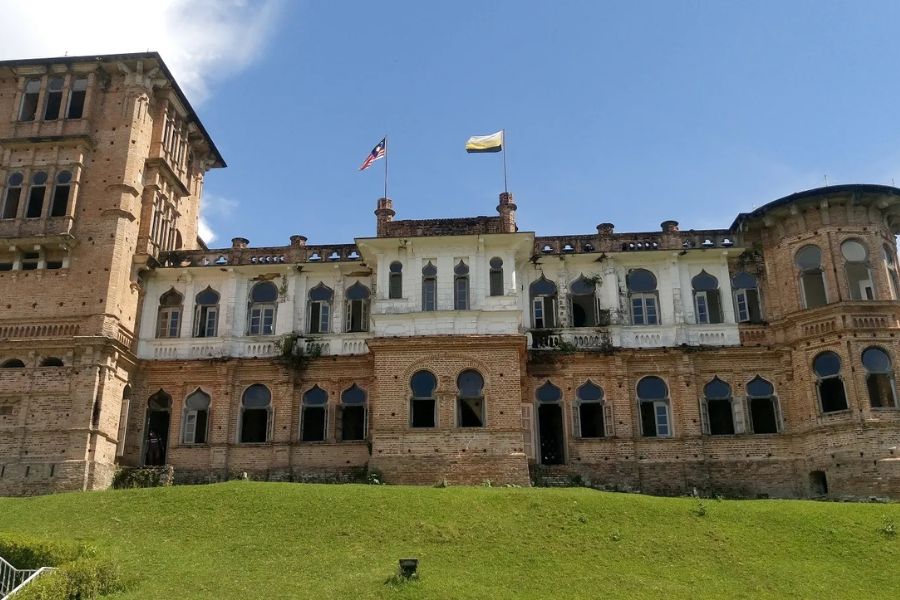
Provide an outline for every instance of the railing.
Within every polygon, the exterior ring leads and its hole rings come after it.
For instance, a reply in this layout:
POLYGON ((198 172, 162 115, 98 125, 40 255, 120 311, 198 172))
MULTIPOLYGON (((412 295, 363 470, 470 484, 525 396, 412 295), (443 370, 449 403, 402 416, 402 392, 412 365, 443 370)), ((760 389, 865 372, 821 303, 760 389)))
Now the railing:
POLYGON ((44 567, 37 569, 17 569, 0 556, 0 600, 6 600, 22 589, 29 583, 43 574, 52 570, 50 567, 44 567))
POLYGON ((737 324, 698 325, 684 324, 682 325, 633 326, 612 325, 606 328, 579 328, 548 330, 530 330, 529 335, 529 347, 538 350, 566 349, 571 350, 609 350, 613 348, 651 348, 672 347, 684 345, 695 346, 735 346, 741 344, 737 324))

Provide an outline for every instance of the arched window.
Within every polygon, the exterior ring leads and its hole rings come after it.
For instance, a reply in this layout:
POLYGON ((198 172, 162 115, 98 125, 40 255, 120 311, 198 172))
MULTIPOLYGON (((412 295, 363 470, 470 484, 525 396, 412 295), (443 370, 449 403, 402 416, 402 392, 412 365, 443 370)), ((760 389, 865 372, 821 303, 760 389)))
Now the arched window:
POLYGON ((209 412, 211 400, 210 396, 201 390, 198 389, 187 397, 185 401, 184 414, 182 424, 182 438, 184 444, 205 444, 207 441, 208 423, 209 412))
POLYGON ((308 332, 312 334, 319 334, 330 332, 331 313, 331 309, 333 298, 333 290, 321 282, 309 291, 308 298, 308 332))
POLYGON ((42 171, 38 171, 32 175, 25 215, 26 218, 39 218, 42 216, 48 176, 46 172, 42 171))
POLYGON ((9 359, 4 362, 0 364, 0 368, 23 368, 26 366, 22 360, 13 358, 14 359, 9 359))
POLYGON ((641 432, 644 437, 672 437, 671 425, 670 406, 667 386, 661 378, 654 376, 647 376, 638 381, 637 392, 641 418, 641 432))
POLYGON ((324 441, 326 437, 327 405, 328 393, 316 385, 303 394, 301 425, 301 441, 324 441))
POLYGON ((532 283, 529 288, 532 311, 532 324, 535 329, 556 328, 557 301, 557 286, 542 274, 540 278, 532 283))
POLYGON ((402 271, 403 267, 402 263, 398 261, 393 261, 389 267, 389 299, 402 299, 403 295, 402 284, 402 271))
POLYGON ((457 426, 462 427, 483 427, 485 423, 485 407, 483 390, 484 384, 484 379, 478 371, 469 369, 462 372, 457 379, 458 396, 457 403, 457 426))
POLYGON ((45 357, 40 364, 41 367, 63 367, 64 365, 63 361, 57 357, 45 357))
MULTIPOLYGON (((172 401, 171 397, 164 390, 160 390, 149 398, 147 406, 146 427, 144 442, 144 464, 152 466, 165 465, 166 461, 172 401)), ((99 399, 94 405, 92 420, 95 426, 99 423, 100 411, 99 399)))
POLYGON ((253 384, 246 389, 242 395, 239 439, 240 443, 263 443, 267 442, 271 434, 272 411, 271 398, 271 393, 265 385, 259 384, 253 384))
POLYGON ((437 310, 437 293, 436 280, 437 270, 430 260, 422 269, 422 311, 433 311, 437 310))
POLYGON ((659 324, 657 281, 653 273, 645 269, 633 269, 626 274, 626 286, 628 290, 633 325, 655 325, 659 324))
POLYGON ((731 385, 716 377, 704 386, 704 432, 713 435, 730 435, 735 433, 735 427, 731 385))
POLYGON ((51 77, 48 81, 47 89, 45 93, 45 107, 44 120, 57 120, 60 116, 60 111, 62 104, 64 81, 64 77, 51 77))
POLYGON ((577 403, 576 418, 576 434, 582 438, 603 438, 606 434, 604 409, 605 411, 604 394, 602 388, 589 381, 579 386, 576 392, 577 403))
POLYGON ((841 368, 841 360, 835 352, 825 351, 816 356, 813 362, 813 369, 817 377, 817 389, 822 412, 826 413, 847 410, 848 408, 844 385, 840 372, 841 368))
POLYGON ((461 259, 458 264, 454 267, 454 310, 469 310, 469 267, 461 259))
POLYGON ((217 332, 218 316, 220 295, 209 286, 195 296, 194 325, 194 337, 217 337, 217 332))
POLYGON ((175 338, 179 337, 180 330, 183 296, 174 289, 170 289, 160 297, 158 312, 157 327, 157 338, 175 338))
POLYGON ((722 323, 723 318, 717 278, 703 270, 698 275, 692 278, 692 283, 696 320, 698 324, 715 324, 722 323))
POLYGON ((863 351, 861 358, 866 372, 866 382, 871 408, 897 408, 895 376, 890 356, 883 349, 876 347, 869 347, 863 351))
POLYGON ((51 204, 50 217, 57 217, 66 216, 68 208, 72 177, 72 173, 66 169, 57 173, 55 185, 51 204))
POLYGON ((433 374, 425 370, 416 372, 411 378, 410 385, 412 393, 410 404, 410 427, 435 427, 437 422, 437 403, 435 395, 435 390, 437 386, 437 380, 433 374))
POLYGON ((874 286, 868 260, 868 250, 865 245, 858 240, 845 240, 841 245, 841 251, 845 261, 844 266, 849 288, 851 300, 875 300, 874 286))
POLYGON ((250 291, 248 317, 248 335, 274 335, 277 304, 278 290, 273 282, 257 282, 250 291))
POLYGON ((6 192, 2 209, 0 216, 4 219, 15 219, 18 215, 19 204, 21 199, 22 187, 24 180, 22 173, 16 172, 10 175, 7 180, 6 192))
POLYGON ((583 274, 570 284, 569 289, 570 293, 569 297, 572 317, 572 325, 575 327, 593 327, 597 326, 599 321, 598 304, 596 294, 596 285, 595 281, 587 279, 583 274))
POLYGON ((356 441, 365 439, 367 430, 367 395, 365 391, 354 383, 351 387, 343 391, 341 395, 340 417, 341 441, 356 441))
POLYGON ((780 421, 778 407, 773 385, 768 381, 756 375, 746 386, 749 407, 751 432, 755 434, 771 434, 778 433, 780 421))
POLYGON ((824 275, 821 264, 821 250, 816 245, 806 245, 799 249, 795 256, 795 263, 800 272, 800 285, 803 303, 803 307, 808 309, 827 305, 827 297, 824 279, 824 275))
POLYGON ((732 285, 736 319, 739 323, 743 322, 758 323, 762 321, 761 317, 760 300, 758 288, 758 283, 756 277, 744 271, 735 274, 732 280, 732 285))
POLYGON ((900 279, 898 275, 896 252, 894 248, 887 244, 882 246, 882 253, 885 267, 887 271, 888 278, 893 299, 897 300, 900 299, 900 279))
POLYGON ((351 286, 346 291, 347 312, 346 317, 346 330, 349 332, 361 332, 368 331, 368 318, 370 293, 369 289, 358 281, 351 286))
POLYGON ((489 262, 489 280, 490 296, 504 296, 503 260, 499 257, 492 257, 489 262))

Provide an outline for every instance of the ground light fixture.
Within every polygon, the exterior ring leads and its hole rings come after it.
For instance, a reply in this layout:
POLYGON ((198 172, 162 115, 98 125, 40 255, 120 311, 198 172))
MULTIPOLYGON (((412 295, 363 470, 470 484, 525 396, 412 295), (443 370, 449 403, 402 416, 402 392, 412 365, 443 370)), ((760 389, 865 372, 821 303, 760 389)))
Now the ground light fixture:
POLYGON ((408 579, 417 575, 417 571, 418 563, 419 562, 417 558, 401 558, 399 561, 400 576, 408 579))

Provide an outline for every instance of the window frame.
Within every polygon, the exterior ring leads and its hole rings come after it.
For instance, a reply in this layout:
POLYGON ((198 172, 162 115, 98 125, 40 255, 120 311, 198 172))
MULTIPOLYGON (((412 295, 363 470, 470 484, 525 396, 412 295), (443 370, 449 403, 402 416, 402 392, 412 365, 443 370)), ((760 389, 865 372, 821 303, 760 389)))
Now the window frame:
POLYGON ((437 391, 439 386, 439 380, 433 372, 425 369, 420 369, 411 375, 409 381, 410 393, 408 427, 411 429, 437 429, 439 426, 439 404, 437 391), (433 404, 432 425, 414 425, 415 404, 420 402, 422 403, 431 401, 433 404), (434 386, 431 390, 431 396, 416 396, 416 392, 412 385, 413 380, 419 373, 427 373, 434 379, 434 386))
POLYGON ((270 281, 258 281, 250 288, 248 296, 247 329, 247 335, 264 336, 275 335, 276 330, 277 318, 278 290, 274 283, 270 281), (275 298, 270 301, 258 301, 254 300, 254 293, 257 288, 263 286, 272 286, 275 290, 275 298), (269 331, 265 331, 268 326, 269 331))
POLYGON ((669 387, 664 378, 654 375, 648 375, 640 378, 635 387, 635 396, 638 401, 639 409, 638 413, 640 437, 671 439, 675 437, 673 423, 673 417, 671 409, 671 398, 669 392, 669 387), (649 378, 654 378, 660 380, 664 386, 665 392, 663 398, 657 398, 653 397, 643 398, 640 396, 639 389, 641 382, 649 378), (644 422, 644 412, 643 408, 645 404, 652 406, 654 425, 654 432, 651 434, 645 431, 644 422), (660 415, 665 417, 663 424, 667 430, 665 434, 660 434, 660 415), (660 412, 661 407, 663 410, 662 415, 660 412))
POLYGON ((200 388, 198 388, 185 398, 182 421, 182 444, 192 446, 205 445, 209 445, 209 430, 211 406, 211 396, 200 388), (206 396, 207 405, 205 409, 190 408, 189 404, 191 398, 198 395, 206 396), (200 413, 206 413, 203 422, 203 433, 201 441, 197 441, 197 433, 200 413), (190 440, 188 435, 189 427, 191 427, 190 432, 190 440))
POLYGON ((158 306, 155 333, 156 339, 175 339, 180 338, 180 334, 182 322, 184 295, 174 288, 171 288, 160 296, 158 306), (169 303, 165 303, 167 297, 177 297, 179 304, 169 303))
POLYGON ((255 383, 247 386, 242 392, 240 402, 240 413, 238 421, 238 436, 237 443, 243 445, 254 445, 267 444, 271 442, 273 436, 274 422, 274 412, 272 392, 266 384, 255 383), (244 441, 245 420, 245 416, 248 411, 266 411, 266 420, 265 435, 263 441, 244 441), (247 407, 245 403, 247 392, 255 386, 259 386, 268 392, 268 404, 264 407, 247 407))

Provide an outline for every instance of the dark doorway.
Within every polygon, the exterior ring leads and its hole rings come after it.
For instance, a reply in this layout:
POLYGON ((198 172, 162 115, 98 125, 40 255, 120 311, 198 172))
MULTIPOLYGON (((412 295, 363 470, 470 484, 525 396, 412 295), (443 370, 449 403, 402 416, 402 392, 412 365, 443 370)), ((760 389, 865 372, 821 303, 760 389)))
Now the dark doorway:
POLYGON ((824 496, 828 494, 828 487, 826 475, 824 471, 811 471, 809 477, 811 492, 812 496, 824 496))
POLYGON ((148 466, 160 466, 166 464, 166 452, 167 448, 170 419, 170 411, 156 410, 151 408, 148 412, 147 427, 147 432, 145 440, 145 445, 146 451, 144 464, 148 466))
POLYGON ((538 413, 541 459, 541 463, 546 465, 565 464, 564 442, 562 409, 559 404, 544 403, 539 405, 538 413))

